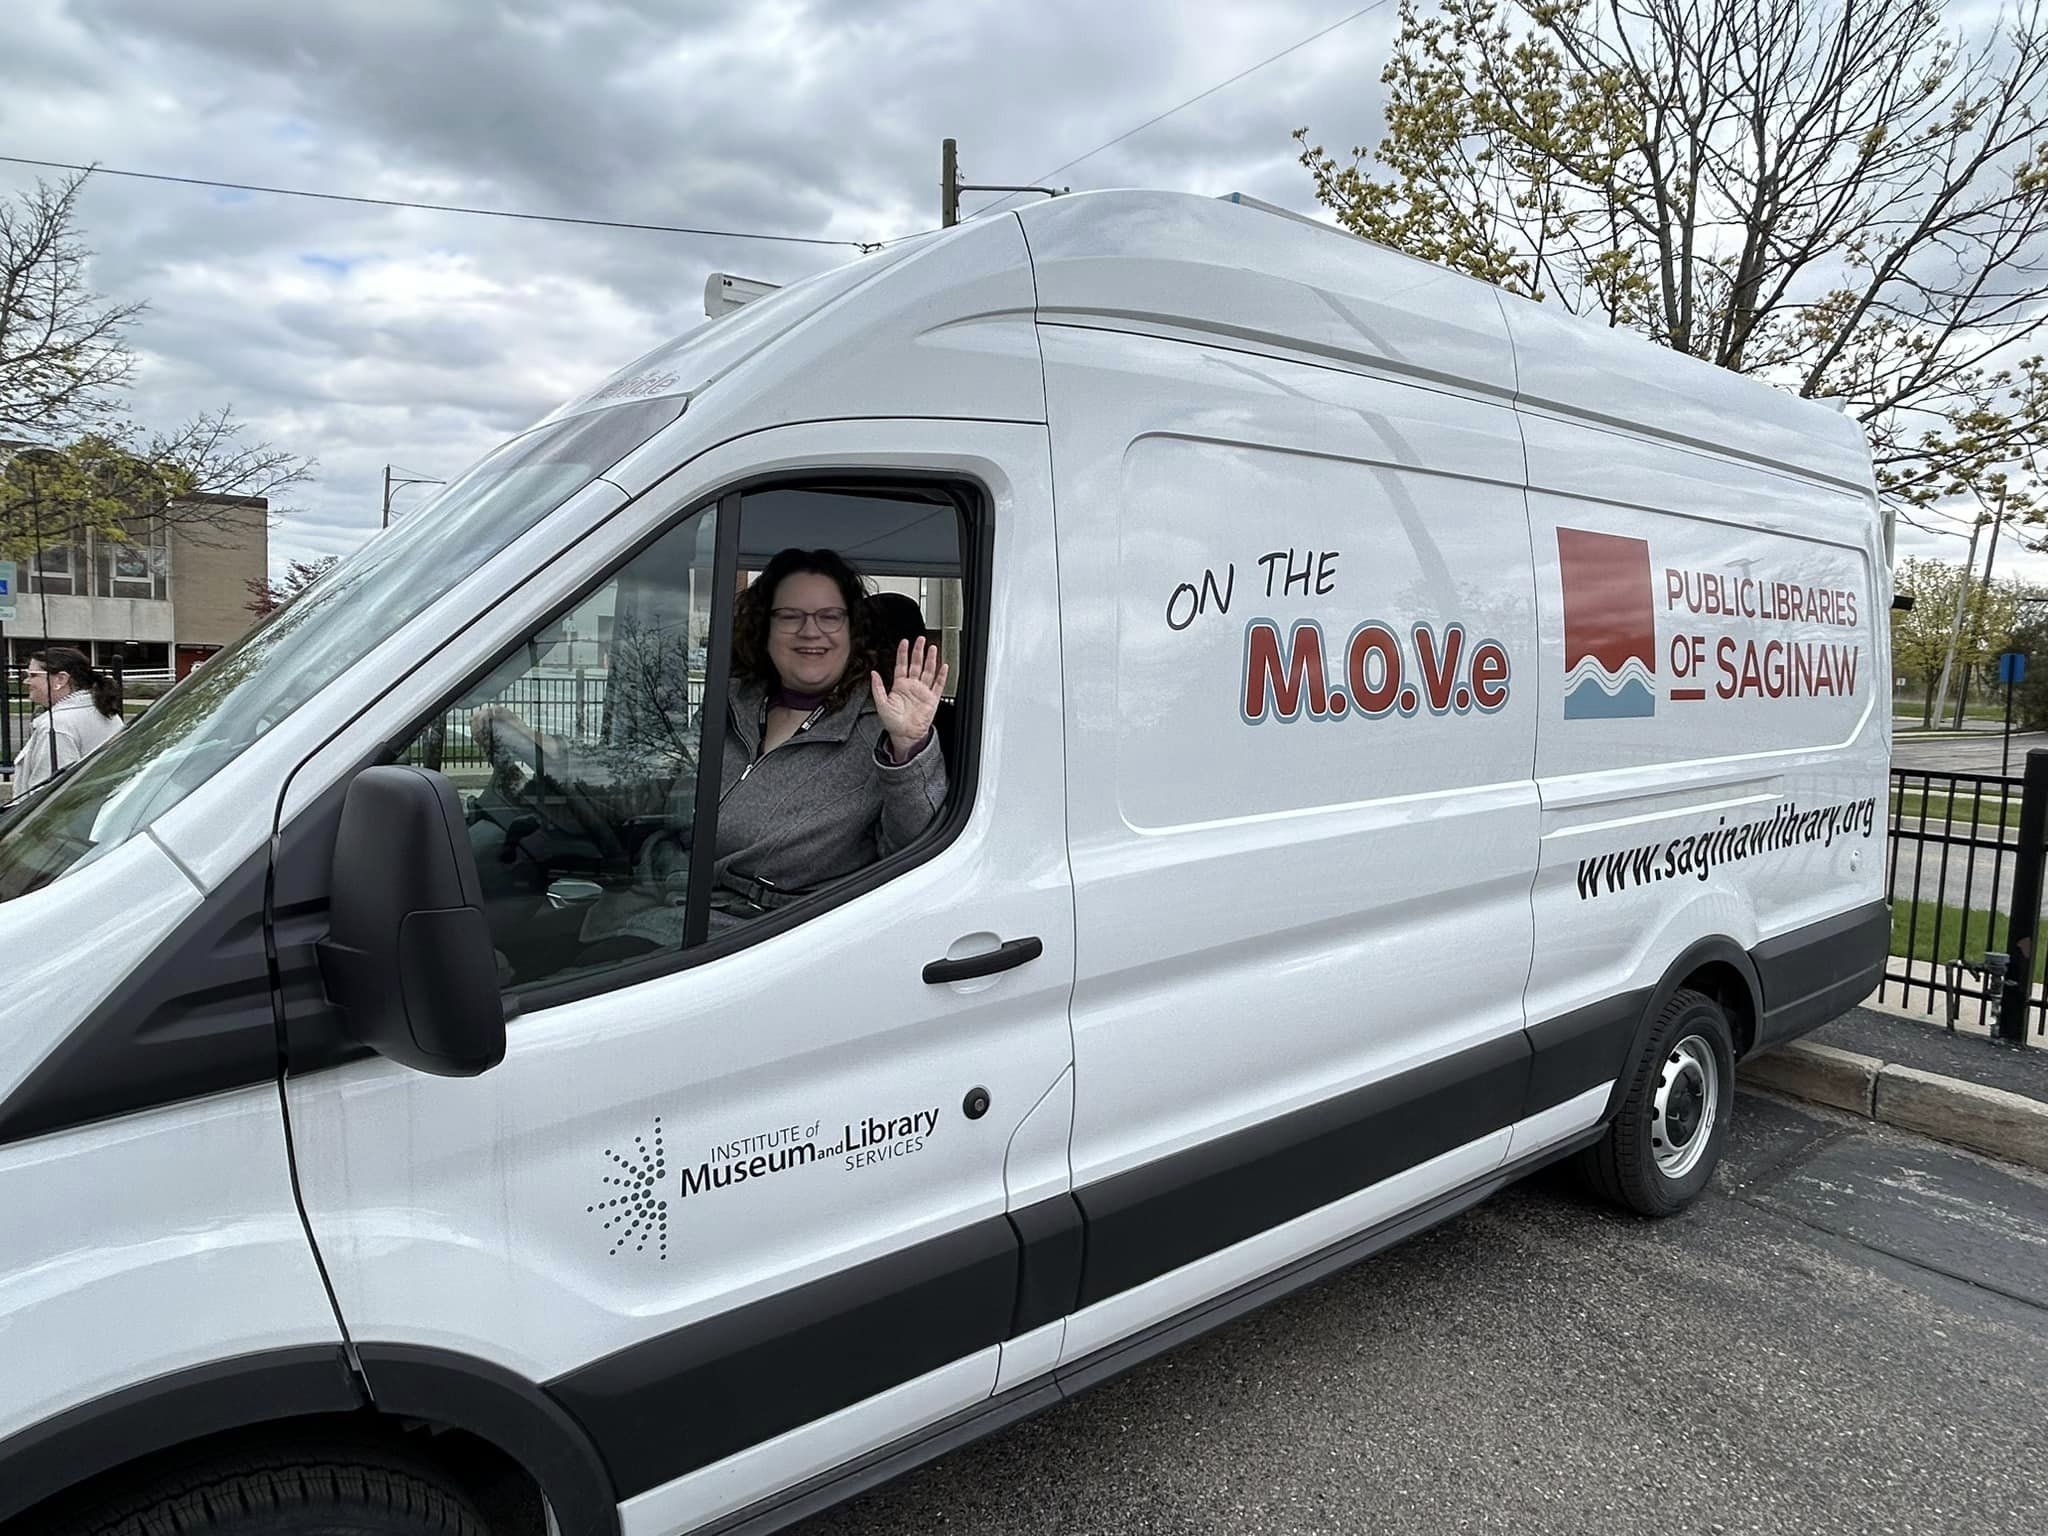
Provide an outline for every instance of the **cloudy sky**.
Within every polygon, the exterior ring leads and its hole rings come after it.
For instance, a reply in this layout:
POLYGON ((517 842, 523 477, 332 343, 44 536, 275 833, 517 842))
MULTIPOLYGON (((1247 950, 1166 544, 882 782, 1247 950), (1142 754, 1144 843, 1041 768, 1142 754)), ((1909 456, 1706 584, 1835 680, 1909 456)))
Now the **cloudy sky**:
MULTIPOLYGON (((13 0, 0 27, 0 154, 380 197, 864 242, 937 224, 940 140, 957 137, 967 181, 1021 182, 1039 175, 1357 9, 1356 0, 1264 0, 1259 4, 774 0, 359 0, 326 8, 237 0, 13 0)), ((146 300, 135 414, 153 424, 230 402, 263 437, 319 459, 318 476, 273 535, 274 562, 350 549, 377 526, 383 465, 447 476, 653 343, 700 325, 705 276, 726 270, 782 283, 858 256, 853 249, 596 229, 325 203, 97 176, 82 196, 96 282, 109 296, 146 300)), ((1314 205, 1288 134, 1302 123, 1343 144, 1377 134, 1380 68, 1394 21, 1392 3, 1063 174, 1063 184, 1244 191, 1298 208, 1314 205)), ((31 184, 38 171, 0 163, 0 194, 31 184)))
MULTIPOLYGON (((939 141, 957 137, 967 181, 1029 181, 1355 11, 1357 0, 1130 0, 978 4, 963 0, 357 0, 321 7, 252 0, 11 0, 0 26, 0 154, 377 197, 857 241, 899 237, 937 224, 939 141)), ((704 278, 721 269, 782 283, 857 256, 851 248, 583 228, 213 190, 98 176, 82 196, 97 285, 112 298, 146 300, 134 415, 153 426, 230 403, 261 436, 320 461, 273 537, 273 563, 348 550, 377 527, 383 465, 444 477, 652 344, 701 324, 704 278)), ((1397 17, 1385 4, 1056 177, 1061 184, 1243 192, 1308 212, 1315 204, 1289 133, 1304 124, 1334 150, 1379 137, 1382 68, 1397 17)), ((1963 542, 1908 535, 1904 551, 1961 556, 1963 542)), ((0 195, 32 184, 37 170, 0 163, 0 195)))

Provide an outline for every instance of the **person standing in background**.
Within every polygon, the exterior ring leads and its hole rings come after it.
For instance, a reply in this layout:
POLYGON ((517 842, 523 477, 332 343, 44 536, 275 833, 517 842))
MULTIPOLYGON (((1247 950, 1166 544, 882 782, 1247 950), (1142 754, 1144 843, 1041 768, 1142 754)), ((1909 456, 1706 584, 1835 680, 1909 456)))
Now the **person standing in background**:
POLYGON ((74 649, 58 647, 30 655, 25 682, 32 702, 43 708, 28 727, 14 764, 12 799, 17 801, 117 735, 123 727, 120 684, 110 675, 95 671, 86 655, 74 649))

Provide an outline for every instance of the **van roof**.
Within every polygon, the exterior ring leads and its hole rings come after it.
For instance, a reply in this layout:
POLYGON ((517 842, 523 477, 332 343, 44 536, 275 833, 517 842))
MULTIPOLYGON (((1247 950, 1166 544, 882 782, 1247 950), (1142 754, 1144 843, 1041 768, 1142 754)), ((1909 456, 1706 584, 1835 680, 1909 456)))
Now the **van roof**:
POLYGON ((646 395, 699 395, 745 364, 788 352, 771 371, 809 397, 784 420, 828 410, 828 388, 858 389, 857 408, 836 414, 1019 417, 1025 370, 996 368, 987 324, 1034 314, 1038 323, 1145 332, 1457 389, 1600 426, 1643 433, 1871 491, 1869 449, 1860 424, 1835 410, 1656 345, 1633 333, 1591 322, 1253 199, 1142 191, 1072 194, 913 239, 786 287, 646 354, 558 416, 646 395), (931 408, 933 371, 944 370, 942 406, 931 408), (857 373, 842 371, 849 348, 864 360, 857 373))
POLYGON ((1869 450, 1861 425, 1834 409, 1654 344, 1635 333, 1574 316, 1321 223, 1232 193, 1222 199, 1151 191, 1064 196, 1021 209, 1044 323, 1139 324, 1145 329, 1327 358, 1331 363, 1511 398, 1524 407, 1651 435, 1871 489, 1869 450))

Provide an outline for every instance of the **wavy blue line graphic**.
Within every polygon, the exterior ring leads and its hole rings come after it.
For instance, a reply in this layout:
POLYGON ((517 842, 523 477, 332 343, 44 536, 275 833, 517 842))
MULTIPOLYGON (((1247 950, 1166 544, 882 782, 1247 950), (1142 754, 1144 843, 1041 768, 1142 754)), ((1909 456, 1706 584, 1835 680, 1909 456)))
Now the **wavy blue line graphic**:
POLYGON ((1567 691, 1564 700, 1564 717, 1568 719, 1609 719, 1649 717, 1654 715, 1655 699, 1651 690, 1638 680, 1630 679, 1611 695, 1590 678, 1567 691))

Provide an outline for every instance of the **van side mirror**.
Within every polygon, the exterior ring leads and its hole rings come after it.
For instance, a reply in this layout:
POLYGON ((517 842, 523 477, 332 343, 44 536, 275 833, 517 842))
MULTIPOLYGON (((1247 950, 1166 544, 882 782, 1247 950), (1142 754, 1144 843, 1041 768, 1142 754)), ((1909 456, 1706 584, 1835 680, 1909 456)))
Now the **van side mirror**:
POLYGON ((459 797, 442 774, 406 765, 363 769, 349 786, 342 809, 332 869, 329 936, 316 945, 327 994, 345 1014, 347 1036, 383 1056, 437 1076, 473 1076, 500 1062, 506 1049, 505 1012, 479 878, 459 797))

